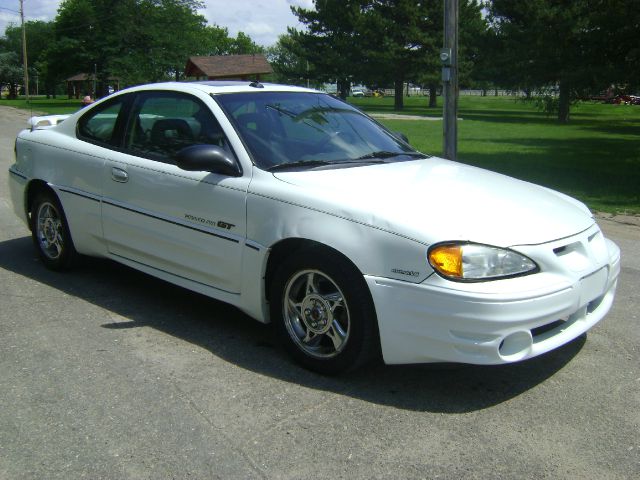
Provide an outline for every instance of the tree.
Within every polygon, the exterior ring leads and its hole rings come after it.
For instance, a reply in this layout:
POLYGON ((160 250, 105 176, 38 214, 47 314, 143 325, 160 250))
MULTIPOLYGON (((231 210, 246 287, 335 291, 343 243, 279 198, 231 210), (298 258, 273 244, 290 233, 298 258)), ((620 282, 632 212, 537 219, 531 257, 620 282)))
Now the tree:
POLYGON ((274 71, 274 80, 279 83, 305 85, 308 79, 308 63, 303 54, 302 48, 291 34, 286 34, 280 36, 276 44, 266 49, 266 56, 274 71))
POLYGON ((292 7, 292 11, 298 18, 300 22, 306 25, 307 31, 303 32, 290 29, 289 33, 291 41, 299 45, 302 55, 309 63, 313 77, 321 81, 336 80, 339 94, 342 98, 346 98, 350 89, 351 82, 358 73, 358 67, 363 60, 358 28, 362 13, 367 0, 314 0, 314 9, 306 9, 299 7, 292 7))
POLYGON ((265 48, 257 44, 244 32, 240 31, 235 38, 229 36, 228 28, 214 25, 212 26, 206 26, 203 40, 204 44, 200 51, 199 55, 229 55, 252 54, 260 54, 265 52, 265 48))
POLYGON ((228 29, 225 27, 220 27, 216 25, 206 27, 206 38, 207 52, 203 53, 203 55, 227 55, 231 51, 233 39, 229 37, 228 29))
POLYGON ((591 50, 599 53, 600 64, 604 67, 601 72, 603 78, 600 85, 607 82, 617 84, 627 89, 627 93, 636 93, 640 87, 640 0, 592 0, 595 11, 592 16, 593 33, 590 37, 592 43, 591 50))
POLYGON ((415 82, 423 79, 430 74, 432 80, 436 78, 439 67, 438 55, 442 40, 443 7, 441 1, 391 0, 377 0, 369 3, 362 21, 365 43, 364 55, 368 59, 367 63, 368 69, 367 76, 385 74, 384 82, 393 83, 395 92, 394 107, 400 111, 403 107, 404 86, 405 82, 415 82))
MULTIPOLYGON (((422 1, 418 0, 315 0, 313 10, 293 8, 293 12, 307 28, 306 32, 291 31, 292 41, 301 45, 302 56, 312 65, 312 72, 324 78, 336 78, 341 95, 346 96, 350 81, 357 80, 372 84, 393 84, 395 88, 395 108, 399 110, 403 108, 404 83, 410 81, 429 82, 432 86, 439 82, 439 49, 442 44, 443 9, 441 0, 422 1)), ((474 38, 486 29, 481 13, 481 6, 477 0, 462 0, 460 8, 461 36, 475 46, 474 38)), ((461 62, 464 71, 472 66, 474 49, 470 47, 462 47, 460 58, 468 58, 467 63, 461 62)))
POLYGON ((579 71, 585 60, 584 43, 584 34, 588 26, 588 7, 585 2, 558 2, 551 0, 536 0, 525 2, 513 2, 497 0, 491 3, 492 24, 498 35, 499 44, 502 51, 502 63, 507 67, 503 72, 507 81, 518 82, 521 88, 527 89, 558 83, 560 93, 558 119, 562 122, 568 121, 571 90, 576 86, 584 72, 579 71))
POLYGON ((63 0, 54 23, 55 41, 47 48, 48 68, 52 76, 59 80, 81 72, 90 73, 97 71, 98 95, 104 95, 111 76, 119 77, 121 84, 127 85, 172 79, 179 80, 188 57, 195 55, 226 54, 233 52, 254 53, 262 49, 241 31, 235 39, 229 38, 227 28, 207 25, 205 18, 196 11, 204 5, 196 0, 63 0))
POLYGON ((261 46, 256 44, 248 35, 241 31, 237 35, 235 39, 231 39, 230 46, 227 54, 241 55, 239 54, 260 54, 265 53, 265 48, 261 46))
MULTIPOLYGON (((46 85, 48 82, 46 63, 46 50, 51 40, 53 33, 53 22, 33 21, 29 21, 25 23, 25 30, 27 41, 27 54, 29 69, 29 77, 38 76, 38 81, 44 80, 46 85)), ((6 28, 4 37, 0 39, 0 52, 10 52, 14 53, 18 65, 22 68, 22 28, 18 26, 10 25, 6 28)), ((35 82, 30 82, 31 90, 36 88, 35 82)), ((23 79, 18 82, 22 84, 23 79)))
MULTIPOLYGON (((27 39, 27 54, 29 62, 33 64, 38 62, 44 59, 46 48, 50 42, 53 31, 53 22, 35 21, 27 21, 25 24, 25 31, 27 39)), ((22 57, 22 29, 20 26, 10 25, 6 28, 4 36, 0 41, 0 48, 4 51, 11 51, 22 57)))
POLYGON ((48 64, 48 72, 58 81, 79 73, 98 73, 98 96, 105 94, 107 79, 112 75, 113 61, 121 44, 131 39, 132 27, 126 24, 130 18, 136 16, 134 0, 63 0, 54 21, 54 40, 47 50, 48 64))
POLYGON ((212 38, 204 17, 195 12, 202 6, 201 2, 186 0, 139 0, 134 2, 133 9, 138 12, 137 18, 145 19, 137 25, 131 25, 127 31, 131 38, 120 41, 114 38, 110 43, 117 46, 113 54, 114 74, 125 79, 129 83, 142 83, 172 78, 179 80, 187 58, 192 55, 208 54, 212 47, 212 38))
POLYGON ((613 83, 632 80, 629 71, 638 71, 637 62, 639 53, 640 18, 638 0, 532 0, 525 2, 515 2, 508 0, 493 0, 489 7, 491 27, 495 35, 494 56, 498 65, 499 82, 527 90, 545 88, 558 89, 557 109, 559 122, 569 122, 571 101, 595 91, 605 89, 613 83))
POLYGON ((13 99, 17 98, 17 86, 23 82, 23 69, 20 63, 20 58, 13 52, 0 52, 0 87, 7 85, 9 92, 9 98, 13 99))

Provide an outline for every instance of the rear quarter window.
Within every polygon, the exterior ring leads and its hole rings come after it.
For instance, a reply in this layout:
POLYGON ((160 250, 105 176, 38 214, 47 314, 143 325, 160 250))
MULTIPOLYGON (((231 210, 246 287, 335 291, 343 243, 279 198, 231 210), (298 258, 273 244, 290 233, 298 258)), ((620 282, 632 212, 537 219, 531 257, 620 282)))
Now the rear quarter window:
POLYGON ((83 116, 78 123, 77 132, 77 136, 81 139, 93 143, 102 144, 110 146, 117 146, 116 125, 123 103, 124 99, 118 98, 110 102, 103 104, 92 109, 83 116))

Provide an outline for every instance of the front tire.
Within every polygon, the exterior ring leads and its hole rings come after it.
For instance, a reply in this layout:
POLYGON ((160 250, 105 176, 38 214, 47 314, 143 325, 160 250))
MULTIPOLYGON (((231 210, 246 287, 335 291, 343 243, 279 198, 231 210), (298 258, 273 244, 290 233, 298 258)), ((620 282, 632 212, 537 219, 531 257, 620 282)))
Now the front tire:
POLYGON ((347 261, 322 249, 314 248, 298 251, 288 258, 276 272, 270 302, 271 318, 280 341, 291 356, 306 368, 324 374, 336 374, 359 367, 374 356, 379 344, 374 306, 368 289, 361 273, 347 261))
POLYGON ((47 268, 58 271, 70 268, 76 259, 77 254, 71 238, 66 217, 58 199, 52 192, 40 192, 33 201, 30 214, 32 237, 35 246, 41 260, 47 268))

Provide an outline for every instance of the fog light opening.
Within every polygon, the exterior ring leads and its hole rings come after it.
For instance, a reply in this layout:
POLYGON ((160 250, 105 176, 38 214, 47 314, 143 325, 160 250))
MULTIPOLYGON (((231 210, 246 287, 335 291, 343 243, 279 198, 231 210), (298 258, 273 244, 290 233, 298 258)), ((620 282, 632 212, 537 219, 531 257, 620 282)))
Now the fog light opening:
POLYGON ((599 306, 604 298, 604 296, 601 296, 590 302, 587 306, 587 314, 590 314, 594 312, 599 306))
POLYGON ((511 334, 504 338, 499 347, 499 353, 504 360, 513 361, 526 357, 530 353, 533 342, 531 334, 529 331, 520 331, 511 334))

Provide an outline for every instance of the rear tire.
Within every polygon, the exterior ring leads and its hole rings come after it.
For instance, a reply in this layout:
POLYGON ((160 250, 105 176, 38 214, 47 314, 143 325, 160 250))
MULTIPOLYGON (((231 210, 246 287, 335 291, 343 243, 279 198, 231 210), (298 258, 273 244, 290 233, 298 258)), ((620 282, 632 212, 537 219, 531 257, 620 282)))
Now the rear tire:
POLYGON ((347 261, 323 249, 311 248, 298 251, 285 260, 275 274, 270 301, 271 317, 276 333, 287 352, 299 363, 311 370, 324 374, 336 374, 357 368, 373 358, 378 350, 379 343, 375 311, 369 290, 361 273, 347 261))
POLYGON ((32 238, 41 260, 47 268, 57 271, 70 268, 78 256, 70 234, 66 217, 58 199, 52 192, 45 191, 37 194, 32 204, 30 215, 32 238))

